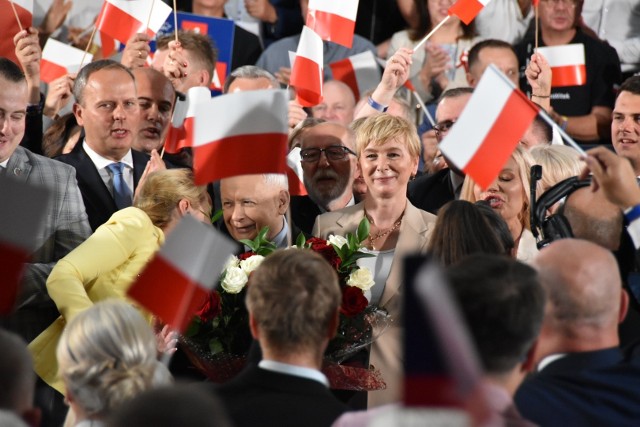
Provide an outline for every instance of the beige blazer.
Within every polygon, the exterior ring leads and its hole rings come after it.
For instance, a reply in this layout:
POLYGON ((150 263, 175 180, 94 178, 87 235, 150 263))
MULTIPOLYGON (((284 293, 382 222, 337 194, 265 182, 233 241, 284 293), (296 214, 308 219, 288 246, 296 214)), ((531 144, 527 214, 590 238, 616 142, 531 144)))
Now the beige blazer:
MULTIPOLYGON (((370 364, 379 369, 388 387, 384 390, 368 393, 368 408, 394 402, 399 402, 402 398, 403 373, 402 310, 403 270, 403 257, 409 254, 426 253, 428 243, 436 221, 436 216, 415 207, 407 200, 405 211, 389 275, 380 302, 380 307, 385 308, 394 320, 392 326, 372 344, 370 359, 370 364)), ((314 236, 325 238, 334 234, 344 236, 347 232, 355 233, 360 222, 364 217, 364 207, 361 203, 340 210, 323 214, 317 217, 313 232, 314 236)))

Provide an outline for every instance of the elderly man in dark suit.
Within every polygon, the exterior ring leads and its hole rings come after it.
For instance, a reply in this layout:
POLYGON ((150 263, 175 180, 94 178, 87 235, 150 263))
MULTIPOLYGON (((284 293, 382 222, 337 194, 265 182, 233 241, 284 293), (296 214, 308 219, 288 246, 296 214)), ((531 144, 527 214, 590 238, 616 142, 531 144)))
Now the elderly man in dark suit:
POLYGON ((83 143, 78 143, 72 152, 61 156, 56 159, 75 167, 79 187, 85 204, 91 227, 94 230, 109 219, 112 214, 118 210, 131 205, 133 195, 149 159, 147 155, 130 149, 138 128, 139 110, 134 76, 128 69, 116 62, 109 60, 100 60, 87 65, 79 72, 75 81, 73 93, 76 100, 73 110, 79 125, 84 128, 85 136, 83 143))
POLYGON ((337 327, 341 294, 336 273, 322 257, 312 251, 300 249, 289 249, 276 252, 266 258, 252 274, 246 300, 251 332, 261 345, 263 357, 258 366, 249 367, 233 380, 216 389, 234 425, 240 427, 261 425, 266 426, 294 427, 303 426, 312 427, 330 426, 347 408, 330 393, 327 379, 320 371, 324 352, 337 327))
POLYGON ((539 253, 535 263, 548 297, 546 310, 536 352, 537 374, 524 382, 516 393, 515 402, 523 416, 543 426, 570 426, 604 425, 627 426, 637 425, 640 413, 637 397, 640 390, 640 366, 636 360, 627 360, 619 348, 618 325, 627 313, 629 298, 622 288, 617 263, 611 252, 593 243, 575 239, 563 239, 553 243, 539 253))

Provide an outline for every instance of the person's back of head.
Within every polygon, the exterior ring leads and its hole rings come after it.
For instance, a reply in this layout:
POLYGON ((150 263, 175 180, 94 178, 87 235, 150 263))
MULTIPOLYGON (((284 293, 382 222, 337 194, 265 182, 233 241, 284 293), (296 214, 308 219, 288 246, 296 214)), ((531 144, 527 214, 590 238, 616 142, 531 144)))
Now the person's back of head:
POLYGON ((486 253, 500 255, 506 254, 506 249, 484 216, 475 205, 467 201, 455 200, 446 204, 439 210, 437 220, 428 247, 429 251, 434 255, 445 265, 451 265, 474 253, 486 253))
POLYGON ((447 273, 451 286, 478 352, 486 373, 490 376, 499 378, 510 373, 526 361, 537 337, 543 320, 545 301, 545 295, 536 271, 525 264, 507 257, 485 254, 474 254, 448 268, 447 273))
POLYGON ((548 301, 543 327, 541 333, 539 359, 551 353, 597 350, 618 345, 618 324, 625 317, 629 299, 623 290, 616 260, 611 252, 591 242, 577 239, 562 239, 552 243, 543 249, 534 260, 534 265, 538 270, 542 284, 547 293, 548 301))
POLYGON ((11 332, 0 328, 0 371, 0 410, 7 410, 35 425, 39 422, 39 411, 33 407, 36 377, 33 368, 33 360, 23 339, 11 332))
POLYGON ((475 201, 475 205, 488 223, 490 227, 496 234, 504 249, 504 254, 514 258, 516 257, 515 248, 515 243, 513 237, 505 220, 501 217, 499 213, 492 209, 490 203, 485 200, 475 201))
POLYGON ((337 326, 338 312, 342 297, 336 273, 327 261, 319 255, 311 251, 302 249, 278 250, 267 257, 251 275, 247 292, 246 303, 251 319, 252 333, 257 328, 259 340, 265 355, 269 354, 277 358, 286 358, 297 353, 312 354, 320 359, 330 338, 332 338, 337 326))
POLYGON ((191 385, 174 385, 145 391, 124 404, 110 415, 106 427, 180 427, 187 426, 210 427, 232 427, 219 399, 213 395, 211 391, 191 385))
POLYGON ((135 308, 120 300, 107 300, 98 303, 80 313, 67 324, 57 348, 57 356, 59 367, 59 374, 65 385, 67 398, 79 419, 100 419, 109 414, 112 410, 141 392, 152 387, 168 384, 172 379, 168 371, 157 359, 156 337, 150 326, 135 308))
POLYGON ((583 168, 583 164, 580 159, 580 154, 572 147, 561 145, 539 145, 532 148, 529 152, 535 163, 542 166, 541 190, 544 192, 559 182, 570 177, 580 175, 583 168))

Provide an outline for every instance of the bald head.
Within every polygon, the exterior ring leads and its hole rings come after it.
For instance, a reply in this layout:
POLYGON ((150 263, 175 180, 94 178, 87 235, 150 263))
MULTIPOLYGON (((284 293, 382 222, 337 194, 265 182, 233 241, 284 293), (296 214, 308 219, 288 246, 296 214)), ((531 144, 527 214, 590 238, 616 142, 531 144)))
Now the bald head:
POLYGON ((617 326, 626 313, 626 296, 623 292, 617 263, 611 252, 591 242, 575 239, 562 239, 551 244, 539 253, 534 262, 548 297, 548 304, 544 321, 546 332, 572 340, 574 345, 586 346, 599 346, 593 349, 601 348, 596 340, 605 340, 607 345, 618 345, 617 326))
POLYGON ((323 88, 323 102, 312 108, 312 115, 316 118, 321 118, 331 122, 335 122, 347 126, 353 119, 356 102, 355 97, 349 86, 342 82, 337 80, 331 80, 324 83, 323 88))

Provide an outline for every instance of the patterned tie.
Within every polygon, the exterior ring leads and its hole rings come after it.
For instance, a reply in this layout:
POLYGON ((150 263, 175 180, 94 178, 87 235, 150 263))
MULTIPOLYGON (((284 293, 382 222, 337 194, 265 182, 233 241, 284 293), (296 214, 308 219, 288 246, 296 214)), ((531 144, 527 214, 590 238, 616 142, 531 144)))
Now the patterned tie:
POLYGON ((123 175, 124 164, 120 162, 109 164, 107 167, 111 172, 113 176, 113 190, 115 202, 118 209, 122 209, 132 205, 132 196, 131 191, 125 181, 123 175))

